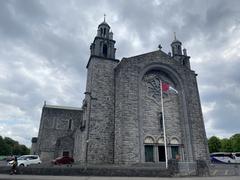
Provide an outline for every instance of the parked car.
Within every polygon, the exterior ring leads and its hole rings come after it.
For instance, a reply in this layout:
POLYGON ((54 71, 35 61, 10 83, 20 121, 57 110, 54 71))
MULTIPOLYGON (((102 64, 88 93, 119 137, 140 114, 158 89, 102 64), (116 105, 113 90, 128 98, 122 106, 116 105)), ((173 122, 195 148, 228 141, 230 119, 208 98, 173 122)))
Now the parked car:
MULTIPOLYGON (((37 155, 24 155, 22 156, 21 156, 17 158, 18 162, 18 166, 28 166, 34 164, 40 164, 41 162, 40 157, 37 155)), ((7 162, 9 163, 7 164, 11 166, 13 163, 13 161, 9 161, 11 162, 7 162)))
POLYGON ((63 157, 59 157, 53 160, 52 159, 52 164, 58 165, 65 164, 73 164, 74 163, 74 159, 71 157, 65 156, 61 156, 63 157))

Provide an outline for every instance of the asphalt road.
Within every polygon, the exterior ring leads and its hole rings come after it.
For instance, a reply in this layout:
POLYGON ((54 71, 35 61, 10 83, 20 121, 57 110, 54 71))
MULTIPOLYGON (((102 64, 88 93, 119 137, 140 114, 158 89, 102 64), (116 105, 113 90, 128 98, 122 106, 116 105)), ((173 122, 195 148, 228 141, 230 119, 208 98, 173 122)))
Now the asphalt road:
POLYGON ((192 177, 176 178, 178 177, 170 178, 165 178, 159 177, 155 178, 143 177, 93 177, 75 176, 41 176, 23 175, 6 175, 0 174, 0 180, 158 180, 156 179, 163 180, 205 180, 239 180, 240 178, 239 176, 221 177, 192 177))

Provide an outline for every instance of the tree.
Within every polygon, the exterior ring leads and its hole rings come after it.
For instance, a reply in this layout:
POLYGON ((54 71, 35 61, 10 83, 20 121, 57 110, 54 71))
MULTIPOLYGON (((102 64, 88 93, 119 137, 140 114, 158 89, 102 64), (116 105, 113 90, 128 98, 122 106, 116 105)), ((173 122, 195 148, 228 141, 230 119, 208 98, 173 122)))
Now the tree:
POLYGON ((9 155, 9 152, 11 152, 11 148, 10 145, 5 142, 5 139, 2 138, 2 136, 0 136, 0 148, 1 146, 0 151, 0 155, 9 155))
POLYGON ((232 148, 234 152, 240 152, 240 134, 237 134, 233 135, 230 139, 232 144, 232 148))
POLYGON ((30 150, 24 145, 19 144, 18 141, 16 141, 8 137, 6 137, 3 139, 1 135, 0 137, 0 155, 20 155, 29 154, 30 152, 30 150))
POLYGON ((210 153, 217 152, 219 152, 221 148, 221 142, 219 138, 215 136, 211 136, 213 137, 209 138, 208 143, 210 153))
POLYGON ((20 154, 30 154, 30 149, 28 148, 24 145, 19 145, 19 150, 20 154))
POLYGON ((221 140, 221 151, 224 152, 233 152, 232 144, 230 139, 225 138, 221 140))

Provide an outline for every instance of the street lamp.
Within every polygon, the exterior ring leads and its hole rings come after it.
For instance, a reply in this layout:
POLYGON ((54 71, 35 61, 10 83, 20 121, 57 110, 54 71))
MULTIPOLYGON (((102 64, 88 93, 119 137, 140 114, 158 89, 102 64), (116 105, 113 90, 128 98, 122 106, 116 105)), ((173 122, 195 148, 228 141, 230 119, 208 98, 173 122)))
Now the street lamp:
POLYGON ((89 96, 90 97, 89 100, 89 110, 88 119, 86 137, 86 144, 85 159, 86 166, 87 168, 88 158, 88 152, 89 138, 89 129, 91 117, 91 101, 93 100, 97 100, 97 98, 92 97, 92 93, 90 92, 85 92, 84 94, 89 96))

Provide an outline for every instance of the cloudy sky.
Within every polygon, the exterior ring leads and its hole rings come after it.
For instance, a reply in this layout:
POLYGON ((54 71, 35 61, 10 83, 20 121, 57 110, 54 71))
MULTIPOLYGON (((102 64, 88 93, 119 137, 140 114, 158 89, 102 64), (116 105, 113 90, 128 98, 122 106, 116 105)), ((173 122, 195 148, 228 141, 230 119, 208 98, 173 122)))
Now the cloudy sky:
POLYGON ((103 13, 107 14, 106 20, 111 26, 116 41, 117 55, 118 59, 156 50, 160 43, 166 53, 170 51, 170 44, 173 39, 173 31, 177 32, 177 38, 181 41, 191 57, 191 65, 198 75, 199 88, 206 129, 208 137, 215 135, 222 137, 228 137, 235 133, 240 132, 240 78, 240 1, 236 0, 149 0, 87 0, 0 0, 0 135, 10 137, 30 147, 31 136, 37 136, 40 121, 41 109, 45 100, 50 104, 81 107, 86 79, 86 66, 89 56, 89 47, 96 34, 97 27, 103 20, 103 13))

